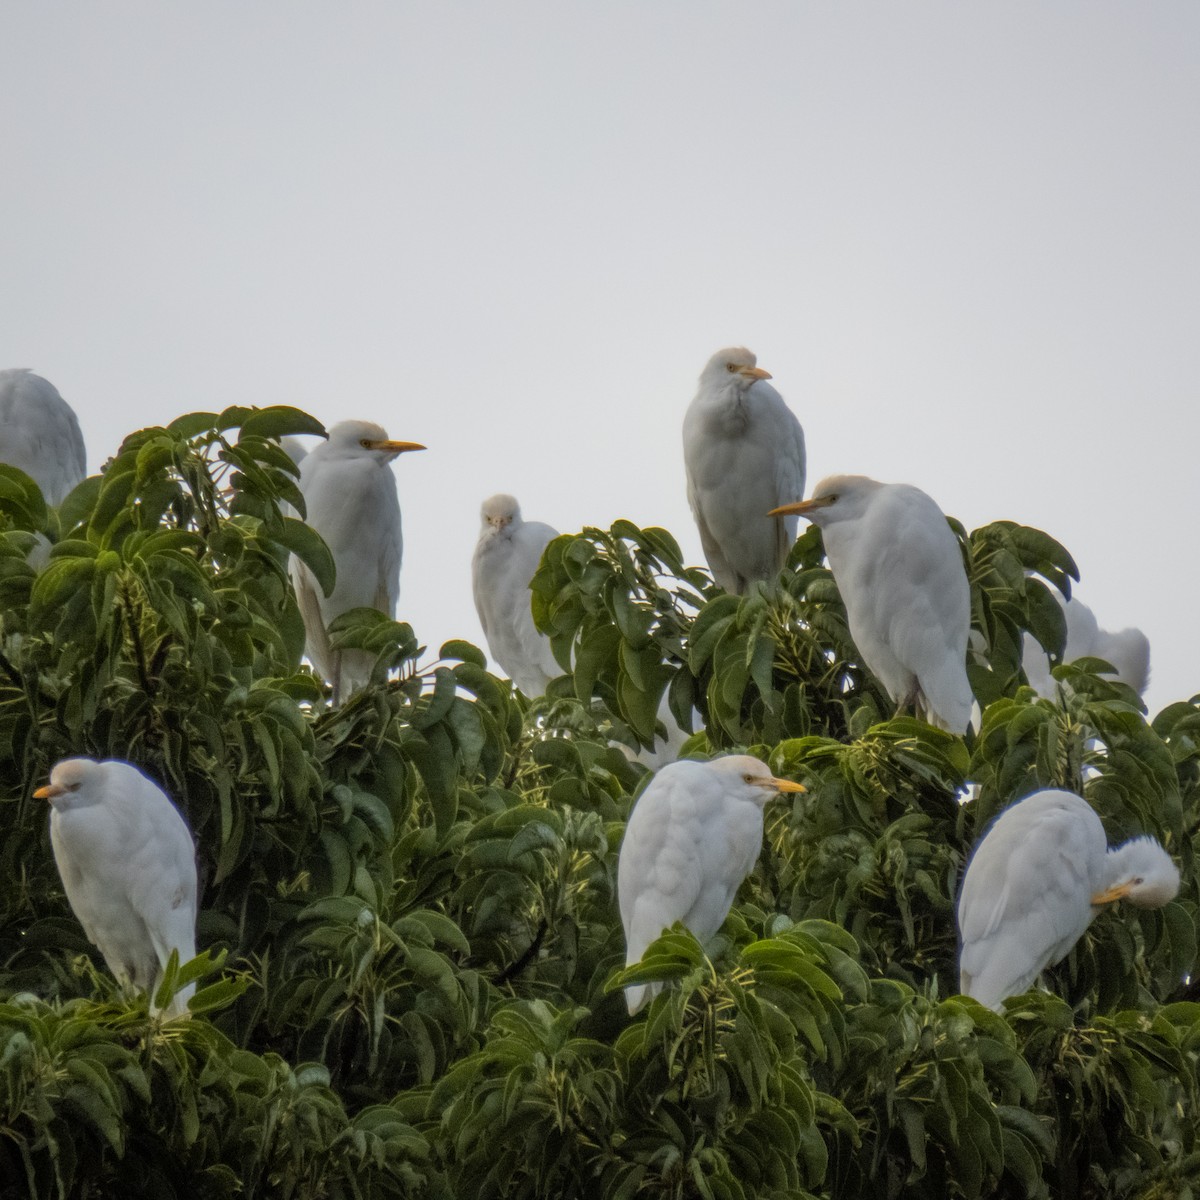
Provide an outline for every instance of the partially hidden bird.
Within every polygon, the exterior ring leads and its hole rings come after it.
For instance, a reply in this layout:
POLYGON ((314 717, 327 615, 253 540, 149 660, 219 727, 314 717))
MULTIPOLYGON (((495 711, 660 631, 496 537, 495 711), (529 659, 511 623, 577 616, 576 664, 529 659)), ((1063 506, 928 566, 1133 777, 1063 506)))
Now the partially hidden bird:
POLYGON ((332 685, 334 705, 368 682, 375 659, 370 653, 358 649, 334 650, 327 629, 333 620, 351 609, 368 606, 394 618, 399 595, 399 581, 403 546, 399 500, 391 464, 402 452, 425 449, 421 443, 390 440, 380 425, 351 419, 330 427, 327 440, 319 444, 300 461, 299 489, 306 504, 306 521, 322 537, 332 554, 336 571, 335 587, 327 597, 312 572, 296 555, 292 557, 290 571, 305 629, 307 654, 317 672, 332 685))
POLYGON ((472 560, 472 580, 475 605, 491 656, 527 697, 543 696, 550 681, 562 673, 551 651, 549 640, 537 629, 532 616, 530 584, 547 545, 559 533, 543 522, 523 520, 518 500, 507 494, 496 494, 485 500, 481 507, 481 529, 472 560))
MULTIPOLYGON (((778 792, 804 792, 803 784, 774 777, 762 761, 746 755, 730 755, 707 762, 680 760, 660 769, 637 800, 627 824, 618 860, 618 895, 627 948, 626 965, 637 964, 649 944, 678 920, 705 944, 717 933, 729 912, 738 889, 753 868, 762 849, 765 803, 778 792)), ((632 1015, 662 989, 658 982, 626 987, 626 1002, 632 1015)))
POLYGON ((0 462, 19 468, 37 483, 47 503, 55 507, 86 477, 86 449, 76 413, 51 383, 28 369, 0 369, 0 462))
POLYGON ((1144 908, 1159 908, 1170 902, 1180 890, 1180 873, 1165 848, 1151 836, 1140 836, 1109 849, 1101 819, 1083 797, 1060 789, 1046 789, 1027 796, 1004 810, 976 846, 966 869, 956 906, 960 939, 960 991, 999 1012, 1006 998, 1027 991, 1044 969, 1064 959, 1105 905, 1124 899, 1144 908))
POLYGON ((730 593, 743 594, 751 582, 776 578, 796 537, 797 519, 787 515, 768 515, 768 510, 804 494, 806 457, 803 429, 777 390, 767 382, 772 376, 757 365, 756 355, 744 348, 729 348, 714 354, 700 375, 698 392, 686 412, 682 429, 688 500, 697 524, 705 556, 716 583, 730 593))
MULTIPOLYGON (((70 758, 54 765, 49 783, 32 794, 50 802, 50 841, 69 904, 90 940, 98 947, 109 969, 122 985, 154 992, 173 949, 182 964, 196 956, 197 876, 194 841, 185 820, 162 789, 138 769, 125 761, 70 758)), ((184 1015, 195 983, 178 990, 164 1012, 169 1017, 184 1015)))
MULTIPOLYGON (((1101 629, 1092 610, 1075 596, 1065 600, 1055 588, 1052 593, 1063 608, 1066 621, 1066 637, 1062 659, 1065 664, 1084 657, 1099 658, 1112 665, 1115 679, 1133 689, 1140 697, 1148 686, 1150 670, 1150 646, 1146 635, 1139 629, 1133 627, 1114 632, 1101 629)), ((1023 668, 1030 685, 1043 698, 1055 700, 1058 683, 1052 676, 1049 657, 1036 639, 1026 633, 1023 640, 1023 668)))
POLYGON ((850 634, 865 663, 901 710, 911 706, 933 724, 954 733, 966 733, 974 700, 965 665, 970 621, 970 591, 959 543, 939 506, 924 491, 909 485, 883 483, 863 476, 839 475, 822 480, 809 500, 783 505, 776 513, 803 515, 821 528, 828 562, 846 609, 850 634))

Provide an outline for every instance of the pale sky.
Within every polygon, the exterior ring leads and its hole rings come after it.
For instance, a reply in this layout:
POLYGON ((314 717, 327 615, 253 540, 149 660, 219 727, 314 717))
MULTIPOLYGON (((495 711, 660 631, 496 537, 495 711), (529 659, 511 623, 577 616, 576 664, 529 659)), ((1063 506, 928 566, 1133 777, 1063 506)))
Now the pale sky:
POLYGON ((1151 712, 1200 690, 1193 598, 1199 576, 1193 456, 1200 424, 1200 9, 1196 2, 863 2, 384 4, 243 3, 43 5, 1 0, 0 367, 29 366, 53 381, 79 414, 94 471, 132 429, 231 404, 294 403, 328 423, 359 416, 430 448, 397 463, 406 542, 399 613, 433 651, 451 636, 482 642, 468 574, 481 500, 497 490, 516 493, 527 515, 567 532, 621 518, 671 528, 692 561, 703 562, 685 496, 679 426, 705 360, 723 345, 749 345, 806 428, 810 483, 843 470, 921 486, 970 528, 1002 517, 1045 528, 1073 552, 1083 576, 1078 592, 1108 629, 1139 625, 1152 641, 1151 712))

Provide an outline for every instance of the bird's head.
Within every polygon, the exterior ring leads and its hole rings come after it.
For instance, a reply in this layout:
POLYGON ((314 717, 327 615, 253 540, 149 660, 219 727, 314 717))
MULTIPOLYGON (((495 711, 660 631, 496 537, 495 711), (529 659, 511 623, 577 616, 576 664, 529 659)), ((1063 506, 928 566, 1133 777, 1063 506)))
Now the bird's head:
POLYGON ((711 357, 700 377, 701 388, 719 390, 731 388, 739 392, 744 391, 758 381, 772 379, 771 374, 756 365, 756 355, 744 347, 734 347, 719 351, 711 357))
POLYGON ((376 461, 382 464, 390 463, 402 452, 426 449, 423 444, 389 439, 385 430, 373 422, 348 420, 336 424, 329 429, 327 443, 321 449, 324 457, 339 457, 358 458, 376 461))
POLYGON ((857 519, 866 509, 872 496, 885 485, 868 477, 857 475, 829 476, 818 484, 809 500, 790 503, 771 510, 770 516, 800 515, 820 526, 825 526, 839 521, 857 519))
POLYGON ((1139 907, 1156 908, 1165 906, 1178 894, 1180 887, 1180 874, 1176 865, 1162 845, 1153 837, 1143 836, 1124 843, 1109 852, 1110 866, 1109 878, 1114 880, 1112 886, 1090 898, 1093 905, 1103 905, 1125 898, 1139 907))
POLYGON ((511 525, 520 525, 522 520, 519 502, 510 494, 496 494, 485 500, 481 506, 481 531, 483 536, 495 536, 511 525))
POLYGON ((708 765, 721 778, 732 794, 752 801, 762 807, 778 792, 803 792, 807 789, 802 785, 793 781, 774 777, 762 761, 747 755, 731 755, 712 760, 708 765))
POLYGON ((52 768, 49 783, 32 793, 35 798, 47 800, 56 810, 62 811, 85 804, 97 793, 94 784, 103 764, 87 758, 75 758, 61 761, 52 768))

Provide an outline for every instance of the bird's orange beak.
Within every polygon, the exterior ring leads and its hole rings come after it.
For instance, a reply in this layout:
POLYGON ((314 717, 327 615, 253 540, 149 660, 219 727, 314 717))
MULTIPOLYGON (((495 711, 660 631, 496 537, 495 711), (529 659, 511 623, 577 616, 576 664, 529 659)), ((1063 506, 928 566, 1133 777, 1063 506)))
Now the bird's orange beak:
POLYGON ((47 784, 33 792, 33 797, 40 799, 50 800, 63 792, 62 788, 52 784, 47 784))
POLYGON ((1133 880, 1128 882, 1112 887, 1091 897, 1090 903, 1094 906, 1099 906, 1115 902, 1126 897, 1134 886, 1133 880))
POLYGON ((802 784, 789 780, 775 777, 771 777, 768 783, 779 791, 785 792, 800 793, 806 792, 807 788, 802 784))
POLYGON ((745 366, 738 368, 737 373, 745 377, 756 381, 761 380, 768 380, 772 378, 771 374, 762 368, 745 366))
POLYGON ((377 440, 370 443, 370 449, 398 453, 427 449, 425 445, 419 443, 394 440, 377 440))
POLYGON ((778 507, 770 511, 767 515, 773 516, 780 515, 801 515, 807 517, 810 512, 828 506, 833 503, 833 498, 828 496, 815 498, 805 501, 796 502, 778 507))

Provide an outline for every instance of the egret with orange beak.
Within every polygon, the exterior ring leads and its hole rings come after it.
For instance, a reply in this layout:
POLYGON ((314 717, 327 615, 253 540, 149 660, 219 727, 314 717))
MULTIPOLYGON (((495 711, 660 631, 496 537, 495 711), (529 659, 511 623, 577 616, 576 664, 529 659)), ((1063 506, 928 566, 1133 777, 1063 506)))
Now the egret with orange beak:
POLYGON ((900 710, 910 706, 940 728, 962 734, 968 728, 973 698, 965 667, 970 618, 970 592, 959 543, 940 508, 927 494, 911 485, 882 483, 864 476, 844 475, 823 479, 810 500, 781 505, 773 515, 803 515, 821 528, 828 562, 846 609, 850 633, 866 667, 877 677, 900 710))
MULTIPOLYGON (((804 792, 802 784, 774 777, 762 761, 746 755, 732 755, 705 762, 680 760, 661 769, 636 801, 627 824, 618 862, 618 899, 627 945, 626 965, 638 962, 649 944, 678 920, 704 944, 717 933, 729 912, 738 889, 753 868, 762 849, 764 805, 778 792, 804 792)), ((626 1000, 631 1015, 661 990, 660 982, 627 987, 626 1000)))
MULTIPOLYGON (((50 803, 50 839, 68 902, 89 939, 98 947, 110 971, 125 986, 154 992, 173 949, 182 964, 195 957, 195 928, 197 912, 197 877, 194 842, 185 821, 163 790, 133 765, 123 761, 76 758, 61 761, 52 768, 49 783, 32 794, 50 803)), ((164 1012, 168 1017, 184 1015, 195 983, 178 991, 164 1012)))
POLYGON ((318 673, 332 685, 334 705, 368 681, 376 658, 365 650, 332 650, 327 626, 337 617, 355 608, 370 607, 394 618, 399 595, 399 580, 403 547, 400 507, 391 463, 402 452, 425 449, 420 443, 390 440, 381 426, 365 421, 343 421, 330 428, 328 439, 306 455, 300 465, 299 488, 305 500, 307 523, 319 533, 331 551, 337 573, 333 590, 327 597, 306 565, 293 555, 290 571, 306 632, 306 653, 318 673))
POLYGON ((993 823, 971 856, 959 893, 957 912, 961 943, 960 990, 999 1012, 1005 998, 1025 992, 1043 970, 1065 958, 1104 906, 1125 898, 1140 907, 1159 908, 1170 902, 1180 890, 1180 872, 1159 841, 1144 835, 1110 849, 1100 818, 1083 797, 1057 788, 1037 792, 1008 807, 993 823))
POLYGON ((767 510, 803 494, 805 479, 805 443, 801 424, 769 381, 773 376, 756 365, 756 355, 741 347, 723 350, 712 356, 700 377, 699 388, 686 413, 682 428, 688 500, 697 524, 704 553, 716 583, 730 593, 743 594, 752 581, 774 579, 783 566, 796 535, 797 521, 791 516, 767 516, 767 510))

